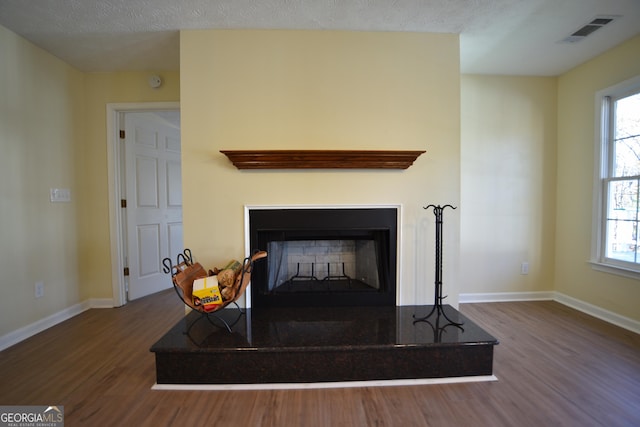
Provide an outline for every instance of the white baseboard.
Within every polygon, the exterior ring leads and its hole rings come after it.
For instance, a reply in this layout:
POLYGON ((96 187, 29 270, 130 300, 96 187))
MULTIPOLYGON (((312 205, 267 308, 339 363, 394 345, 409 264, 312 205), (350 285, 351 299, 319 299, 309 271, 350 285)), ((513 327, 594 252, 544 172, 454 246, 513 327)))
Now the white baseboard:
POLYGON ((528 301, 554 300, 555 292, 551 291, 545 291, 543 292, 513 292, 491 293, 481 293, 459 294, 459 303, 503 302, 528 301))
POLYGON ((476 376, 437 378, 417 379, 385 380, 346 381, 342 382, 298 383, 275 383, 253 384, 155 384, 150 388, 153 390, 173 391, 177 390, 182 391, 226 391, 249 390, 288 390, 342 388, 379 387, 402 386, 427 385, 450 384, 495 381, 499 379, 494 375, 488 375, 486 376, 476 376))
POLYGON ((9 333, 0 338, 0 351, 4 350, 51 327, 69 319, 91 308, 110 308, 114 307, 112 299, 90 299, 74 305, 9 333))
POLYGON ((631 331, 640 335, 640 322, 630 318, 623 316, 586 302, 582 301, 561 293, 556 293, 554 300, 562 304, 607 322, 631 331))
POLYGON ((114 300, 111 298, 90 298, 89 301, 90 308, 114 308, 114 300))
POLYGON ((505 302, 532 301, 552 300, 612 324, 634 332, 640 334, 640 322, 577 299, 555 291, 547 291, 543 292, 522 292, 500 293, 485 293, 463 294, 459 294, 459 303, 505 302))

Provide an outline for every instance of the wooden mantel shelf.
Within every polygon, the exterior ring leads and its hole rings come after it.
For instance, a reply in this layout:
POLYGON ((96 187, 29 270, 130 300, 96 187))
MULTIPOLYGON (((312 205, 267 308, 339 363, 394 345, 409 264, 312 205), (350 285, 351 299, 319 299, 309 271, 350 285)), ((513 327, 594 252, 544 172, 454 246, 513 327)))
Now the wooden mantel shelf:
POLYGON ((225 154, 238 169, 407 169, 424 151, 400 151, 396 150, 386 151, 338 150, 221 150, 221 153, 225 154))

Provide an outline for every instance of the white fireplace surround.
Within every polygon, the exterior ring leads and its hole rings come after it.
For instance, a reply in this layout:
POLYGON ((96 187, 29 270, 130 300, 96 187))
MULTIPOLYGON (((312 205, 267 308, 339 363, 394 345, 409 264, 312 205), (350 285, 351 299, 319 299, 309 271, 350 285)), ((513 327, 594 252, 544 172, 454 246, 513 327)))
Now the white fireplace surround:
MULTIPOLYGON (((253 250, 250 246, 250 211, 257 209, 263 210, 272 209, 303 209, 307 210, 312 209, 395 209, 397 217, 397 228, 396 232, 397 238, 396 269, 396 305, 399 305, 399 298, 402 281, 401 276, 402 242, 402 204, 374 204, 332 205, 323 204, 321 205, 244 205, 244 225, 245 247, 245 253, 248 254, 253 250)), ((251 308, 251 290, 250 285, 245 292, 245 308, 251 308)))

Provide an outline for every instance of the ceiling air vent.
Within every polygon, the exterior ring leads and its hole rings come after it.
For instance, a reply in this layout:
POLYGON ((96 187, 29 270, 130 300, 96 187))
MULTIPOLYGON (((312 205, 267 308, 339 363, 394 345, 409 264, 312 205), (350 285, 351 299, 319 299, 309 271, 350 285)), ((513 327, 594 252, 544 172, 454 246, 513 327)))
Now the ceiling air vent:
POLYGON ((572 34, 560 41, 562 43, 574 43, 584 39, 586 37, 604 26, 612 22, 616 19, 620 17, 619 15, 599 15, 586 24, 581 27, 572 33, 572 34))

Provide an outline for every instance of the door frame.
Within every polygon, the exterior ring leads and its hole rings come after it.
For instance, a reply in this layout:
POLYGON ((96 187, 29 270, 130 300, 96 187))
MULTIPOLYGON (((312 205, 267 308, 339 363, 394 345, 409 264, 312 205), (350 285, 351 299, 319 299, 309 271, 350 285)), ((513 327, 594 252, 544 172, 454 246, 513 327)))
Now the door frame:
POLYGON ((144 102, 142 103, 108 103, 106 107, 108 178, 109 212, 110 249, 111 267, 111 276, 114 307, 119 307, 127 303, 125 287, 124 270, 124 250, 126 243, 123 233, 123 222, 120 201, 122 197, 122 168, 121 161, 124 154, 120 142, 119 132, 120 128, 120 113, 135 112, 148 112, 174 110, 180 110, 180 102, 144 102))

